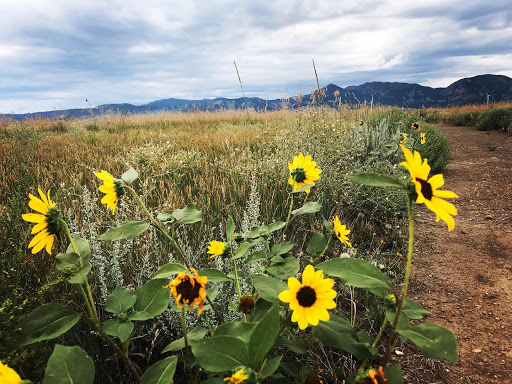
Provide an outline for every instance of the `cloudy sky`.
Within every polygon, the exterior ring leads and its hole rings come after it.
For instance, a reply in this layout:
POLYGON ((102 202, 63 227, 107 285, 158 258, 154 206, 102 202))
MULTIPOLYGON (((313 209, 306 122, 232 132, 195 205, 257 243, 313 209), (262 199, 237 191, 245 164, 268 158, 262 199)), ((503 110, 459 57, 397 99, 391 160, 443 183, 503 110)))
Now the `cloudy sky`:
POLYGON ((288 93, 295 96, 300 86, 304 93, 315 80, 311 59, 315 60, 321 86, 334 83, 342 87, 372 81, 393 81, 410 82, 443 88, 459 78, 488 73, 512 76, 512 8, 510 0, 477 1, 463 0, 362 0, 356 1, 304 0, 190 0, 184 1, 162 0, 2 0, 0 16, 0 113, 19 113, 87 106, 86 98, 94 105, 123 102, 139 105, 155 100, 169 97, 195 99, 222 97, 241 97, 241 92, 233 62, 237 63, 246 96, 277 98, 288 93))

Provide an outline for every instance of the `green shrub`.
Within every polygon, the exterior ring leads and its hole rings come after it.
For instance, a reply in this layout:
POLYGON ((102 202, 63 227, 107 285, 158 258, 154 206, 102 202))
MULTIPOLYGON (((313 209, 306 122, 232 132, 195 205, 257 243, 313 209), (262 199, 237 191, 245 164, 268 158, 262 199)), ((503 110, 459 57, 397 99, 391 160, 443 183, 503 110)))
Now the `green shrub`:
POLYGON ((481 131, 504 130, 510 132, 512 124, 512 108, 493 108, 484 112, 476 124, 476 128, 481 131))
POLYGON ((475 126, 479 120, 483 112, 477 112, 473 111, 471 112, 465 112, 457 113, 450 115, 447 119, 447 123, 456 126, 475 126))

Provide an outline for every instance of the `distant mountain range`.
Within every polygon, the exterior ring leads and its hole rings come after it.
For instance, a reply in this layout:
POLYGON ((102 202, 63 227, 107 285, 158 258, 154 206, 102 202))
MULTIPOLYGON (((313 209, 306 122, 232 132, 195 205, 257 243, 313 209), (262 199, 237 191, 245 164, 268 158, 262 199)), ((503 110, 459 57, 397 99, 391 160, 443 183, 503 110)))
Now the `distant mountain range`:
MULTIPOLYGON (((439 107, 485 103, 488 96, 490 102, 512 101, 512 79, 506 76, 486 74, 459 80, 445 88, 433 88, 416 84, 393 82, 368 82, 361 85, 342 88, 332 84, 322 88, 319 97, 315 97, 314 103, 335 106, 339 103, 352 105, 365 104, 382 105, 410 108, 439 107)), ((130 114, 153 113, 161 111, 167 111, 176 112, 181 111, 233 109, 251 108, 257 110, 276 110, 284 107, 295 108, 312 104, 312 94, 307 94, 300 97, 295 96, 286 100, 282 99, 265 100, 257 97, 232 99, 222 98, 195 100, 188 100, 171 98, 154 101, 147 104, 138 106, 130 104, 107 104, 92 108, 92 112, 95 116, 115 113, 130 114)), ((22 114, 5 114, 0 117, 19 119, 32 118, 40 116, 58 119, 84 117, 90 116, 90 108, 59 110, 22 114)))

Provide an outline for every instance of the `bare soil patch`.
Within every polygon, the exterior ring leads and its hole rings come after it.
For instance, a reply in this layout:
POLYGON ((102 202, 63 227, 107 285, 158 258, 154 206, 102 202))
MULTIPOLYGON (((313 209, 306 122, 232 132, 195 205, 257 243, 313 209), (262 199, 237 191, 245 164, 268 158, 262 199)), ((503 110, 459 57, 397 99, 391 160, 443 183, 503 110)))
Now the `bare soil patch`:
POLYGON ((444 189, 453 191, 460 196, 454 203, 458 210, 455 229, 449 233, 444 222, 435 223, 435 215, 424 207, 419 207, 416 214, 414 265, 409 296, 425 306, 432 314, 429 321, 451 329, 457 337, 459 349, 459 363, 455 366, 431 362, 431 370, 421 378, 414 374, 411 366, 405 367, 405 379, 416 377, 409 382, 458 384, 462 383, 512 383, 512 142, 512 136, 501 132, 481 132, 471 128, 440 126, 440 130, 449 137, 452 147, 452 159, 443 173, 446 183, 444 189))

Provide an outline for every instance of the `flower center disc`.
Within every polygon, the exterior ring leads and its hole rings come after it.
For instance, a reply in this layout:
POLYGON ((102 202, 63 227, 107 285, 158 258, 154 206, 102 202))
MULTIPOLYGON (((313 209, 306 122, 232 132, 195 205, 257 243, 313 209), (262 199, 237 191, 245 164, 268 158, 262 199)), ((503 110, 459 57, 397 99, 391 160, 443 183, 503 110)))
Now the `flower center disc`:
POLYGON ((193 302, 197 298, 199 297, 199 293, 201 285, 197 283, 192 285, 189 279, 183 281, 176 287, 177 295, 182 294, 180 301, 183 303, 189 304, 193 302))
POLYGON ((291 174, 292 178, 298 183, 304 182, 305 179, 306 181, 306 174, 304 169, 299 167, 293 170, 291 174))
POLYGON ((308 286, 304 286, 297 292, 296 297, 299 303, 302 307, 311 307, 316 301, 316 293, 314 289, 308 286))
POLYGON ((424 197, 428 200, 431 200, 433 196, 433 192, 432 187, 427 181, 417 178, 416 177, 416 181, 418 181, 421 185, 421 192, 424 197))

